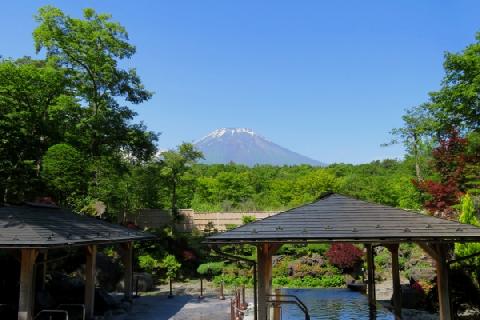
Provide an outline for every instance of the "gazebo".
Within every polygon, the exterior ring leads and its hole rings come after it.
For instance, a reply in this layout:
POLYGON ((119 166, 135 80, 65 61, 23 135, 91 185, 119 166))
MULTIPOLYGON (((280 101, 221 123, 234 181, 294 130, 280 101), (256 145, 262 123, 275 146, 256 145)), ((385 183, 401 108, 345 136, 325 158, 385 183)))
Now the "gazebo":
POLYGON ((401 319, 401 293, 398 254, 399 244, 407 242, 418 244, 424 251, 434 259, 436 267, 440 314, 440 320, 448 320, 452 318, 450 306, 448 276, 448 246, 456 242, 480 242, 480 228, 470 225, 391 207, 359 200, 339 194, 329 193, 312 203, 292 209, 229 231, 208 237, 206 242, 212 245, 249 244, 257 246, 258 320, 267 320, 269 316, 267 301, 271 294, 272 280, 272 256, 283 243, 323 243, 344 242, 364 244, 367 250, 368 280, 367 279, 369 305, 375 306, 374 254, 373 247, 379 245, 387 247, 392 255, 393 303, 396 317, 401 319))
POLYGON ((88 319, 93 318, 94 307, 97 245, 119 243, 122 248, 121 253, 125 268, 124 285, 124 290, 126 297, 130 298, 132 293, 132 241, 152 239, 152 235, 100 220, 92 217, 82 216, 54 206, 39 204, 30 204, 23 206, 0 207, 0 249, 9 251, 14 254, 18 253, 21 261, 20 280, 20 289, 18 311, 18 320, 31 320, 33 316, 35 295, 35 284, 34 277, 36 266, 42 266, 44 274, 49 261, 48 256, 49 250, 73 247, 84 247, 86 259, 85 268, 85 291, 84 298, 85 314, 88 319))

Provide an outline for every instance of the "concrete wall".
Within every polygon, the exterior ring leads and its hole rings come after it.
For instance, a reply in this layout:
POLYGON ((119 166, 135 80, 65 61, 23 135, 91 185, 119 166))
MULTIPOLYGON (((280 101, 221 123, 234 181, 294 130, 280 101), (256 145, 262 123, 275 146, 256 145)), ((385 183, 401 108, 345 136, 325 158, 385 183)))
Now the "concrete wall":
MULTIPOLYGON (((277 212, 212 212, 207 213, 195 212, 191 209, 181 209, 179 213, 183 216, 182 222, 175 225, 178 231, 190 232, 194 230, 204 231, 210 221, 212 226, 219 231, 225 231, 228 225, 242 225, 242 216, 255 216, 257 220, 265 218, 277 213, 277 212)), ((143 228, 159 228, 168 224, 171 222, 171 217, 169 212, 157 209, 142 209, 138 214, 129 216, 129 220, 133 221, 139 226, 143 228)))

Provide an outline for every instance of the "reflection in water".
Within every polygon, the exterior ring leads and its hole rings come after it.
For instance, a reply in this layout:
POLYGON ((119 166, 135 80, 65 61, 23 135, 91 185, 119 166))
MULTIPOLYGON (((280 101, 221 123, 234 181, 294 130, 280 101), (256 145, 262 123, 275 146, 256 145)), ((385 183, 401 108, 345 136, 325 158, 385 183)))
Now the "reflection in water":
MULTIPOLYGON (((367 297, 359 292, 354 292, 347 289, 283 289, 281 293, 296 295, 300 300, 306 304, 310 314, 311 320, 369 320, 393 320, 394 316, 387 310, 378 305, 377 310, 372 310, 368 305, 367 297)), ((294 305, 282 305, 282 320, 297 320, 304 319, 303 313, 294 305)))

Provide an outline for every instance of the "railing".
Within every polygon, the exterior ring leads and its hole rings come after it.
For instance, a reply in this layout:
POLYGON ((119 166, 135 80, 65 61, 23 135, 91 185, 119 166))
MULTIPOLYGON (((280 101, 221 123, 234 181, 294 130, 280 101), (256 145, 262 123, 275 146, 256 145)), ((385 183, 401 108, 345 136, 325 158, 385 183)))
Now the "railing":
MULTIPOLYGON (((61 304, 57 306, 57 308, 67 310, 65 311, 69 311, 71 309, 80 309, 81 320, 85 320, 86 312, 85 305, 83 304, 61 304)), ((76 319, 75 317, 74 319, 76 319)))
MULTIPOLYGON (((79 309, 79 313, 81 317, 80 320, 85 320, 85 314, 86 316, 85 307, 83 304, 61 304, 56 307, 59 309, 50 309, 40 310, 34 318, 34 320, 39 319, 45 319, 44 316, 49 318, 45 318, 49 320, 58 319, 61 317, 65 320, 69 320, 69 313, 70 309, 79 309)), ((76 316, 72 319, 78 319, 76 316)))
POLYGON ((49 314, 49 318, 47 319, 51 320, 53 319, 53 315, 57 314, 61 316, 63 315, 64 316, 63 320, 68 320, 68 313, 66 310, 46 309, 44 310, 40 310, 42 311, 38 312, 34 319, 38 319, 42 316, 48 316, 49 314))
POLYGON ((234 296, 231 300, 231 320, 242 320, 244 317, 247 310, 247 305, 245 301, 245 288, 243 285, 241 288, 237 288, 234 292, 234 296))
POLYGON ((297 306, 304 314, 305 316, 305 320, 310 320, 308 309, 306 306, 297 296, 293 295, 288 295, 276 294, 274 295, 267 295, 267 298, 268 296, 267 302, 275 307, 280 308, 282 303, 283 304, 293 304, 297 306))

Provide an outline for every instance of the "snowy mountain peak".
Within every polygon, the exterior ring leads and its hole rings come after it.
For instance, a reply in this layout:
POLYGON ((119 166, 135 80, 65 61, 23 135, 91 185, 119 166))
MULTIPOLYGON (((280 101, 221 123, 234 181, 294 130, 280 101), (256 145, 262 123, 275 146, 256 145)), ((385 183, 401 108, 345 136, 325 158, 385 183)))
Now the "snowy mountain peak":
POLYGON ((203 152, 205 158, 204 163, 227 163, 232 162, 252 166, 256 164, 287 165, 308 164, 316 166, 322 165, 322 163, 284 148, 266 139, 252 130, 245 128, 220 128, 210 133, 206 136, 196 142, 195 145, 199 150, 203 152))
POLYGON ((200 141, 204 140, 208 138, 217 138, 221 137, 225 135, 231 135, 240 134, 244 133, 253 136, 257 135, 253 130, 246 128, 220 128, 210 133, 206 136, 200 140, 200 141))

